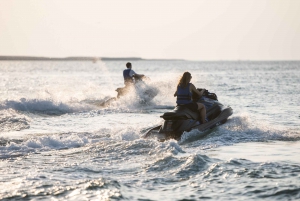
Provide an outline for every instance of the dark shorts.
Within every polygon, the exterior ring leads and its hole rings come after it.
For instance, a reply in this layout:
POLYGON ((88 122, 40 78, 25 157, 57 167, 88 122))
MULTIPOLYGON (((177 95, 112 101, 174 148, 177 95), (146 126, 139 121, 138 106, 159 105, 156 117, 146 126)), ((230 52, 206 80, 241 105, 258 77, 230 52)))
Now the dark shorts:
MULTIPOLYGON (((183 106, 188 108, 189 109, 193 111, 198 110, 198 104, 195 102, 191 102, 191 103, 183 105, 183 106)), ((180 106, 182 106, 181 104, 180 106)))

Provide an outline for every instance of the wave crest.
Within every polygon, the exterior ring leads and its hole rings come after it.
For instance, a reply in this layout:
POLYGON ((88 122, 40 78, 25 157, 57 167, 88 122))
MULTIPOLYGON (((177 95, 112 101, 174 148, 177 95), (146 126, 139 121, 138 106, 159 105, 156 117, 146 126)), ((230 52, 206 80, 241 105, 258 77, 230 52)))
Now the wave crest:
POLYGON ((11 109, 7 109, 9 110, 0 110, 0 132, 17 131, 23 130, 24 129, 28 129, 30 126, 29 121, 30 123, 30 119, 29 119, 23 115, 19 114, 15 111, 11 109))
POLYGON ((0 106, 0 109, 13 109, 19 111, 27 112, 32 113, 40 113, 48 115, 60 115, 68 113, 76 112, 81 111, 85 111, 91 107, 85 105, 81 105, 77 103, 73 103, 68 104, 60 102, 57 102, 50 99, 46 100, 40 99, 28 99, 22 98, 18 101, 12 100, 7 100, 3 102, 0 106))

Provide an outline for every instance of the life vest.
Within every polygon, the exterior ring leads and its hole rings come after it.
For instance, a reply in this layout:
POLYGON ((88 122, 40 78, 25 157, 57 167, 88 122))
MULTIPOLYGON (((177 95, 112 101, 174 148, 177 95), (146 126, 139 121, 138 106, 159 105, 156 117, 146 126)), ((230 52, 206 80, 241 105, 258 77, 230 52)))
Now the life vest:
POLYGON ((127 70, 126 68, 123 72, 124 82, 127 83, 133 83, 133 77, 130 76, 130 72, 131 70, 129 67, 127 70))
POLYGON ((188 104, 192 102, 192 93, 190 91, 190 82, 185 88, 178 86, 177 89, 177 99, 176 103, 180 105, 183 105, 188 104))

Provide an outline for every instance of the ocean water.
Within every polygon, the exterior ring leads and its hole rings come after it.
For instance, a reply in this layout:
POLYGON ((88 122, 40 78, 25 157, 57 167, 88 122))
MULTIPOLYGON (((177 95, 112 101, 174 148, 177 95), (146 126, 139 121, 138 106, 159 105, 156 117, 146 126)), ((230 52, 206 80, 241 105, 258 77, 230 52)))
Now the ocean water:
POLYGON ((0 61, 0 200, 205 200, 300 200, 300 61, 228 61, 206 62, 171 60, 143 60, 131 61, 136 72, 150 77, 145 87, 155 87, 159 94, 149 102, 143 102, 144 98, 139 91, 135 91, 106 107, 99 106, 102 102, 117 95, 115 89, 123 86, 122 72, 127 61, 99 61, 95 63, 87 61, 0 61), (206 137, 200 138, 198 131, 185 132, 180 141, 171 140, 160 142, 142 137, 146 129, 161 124, 163 120, 159 117, 162 113, 172 110, 175 105, 174 93, 178 79, 186 71, 192 72, 192 84, 199 88, 205 88, 217 94, 220 102, 233 108, 233 114, 226 123, 208 131, 206 137))

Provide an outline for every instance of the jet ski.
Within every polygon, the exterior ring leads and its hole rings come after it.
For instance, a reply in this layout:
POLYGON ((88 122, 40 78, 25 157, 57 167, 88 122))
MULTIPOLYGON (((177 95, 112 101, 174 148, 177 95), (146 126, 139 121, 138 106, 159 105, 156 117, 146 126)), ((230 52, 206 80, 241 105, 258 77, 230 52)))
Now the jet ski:
POLYGON ((126 96, 131 93, 134 92, 136 93, 138 99, 141 104, 144 104, 150 101, 157 95, 159 91, 155 88, 149 85, 148 82, 151 79, 143 75, 140 76, 134 76, 134 78, 135 82, 133 84, 127 85, 124 87, 118 88, 116 89, 117 93, 117 97, 110 98, 101 103, 100 106, 107 106, 111 104, 115 101, 116 101, 120 98, 126 96))
MULTIPOLYGON (((231 107, 225 106, 219 102, 216 93, 211 93, 206 89, 202 96, 200 97, 196 94, 192 96, 193 101, 201 103, 205 105, 206 111, 206 123, 202 124, 198 121, 200 115, 198 111, 193 111, 189 109, 184 106, 176 106, 172 112, 166 112, 160 117, 164 119, 163 124, 149 129, 144 133, 144 138, 155 138, 160 141, 164 141, 170 139, 180 140, 183 133, 188 132, 195 129, 201 131, 205 131, 221 124, 223 124, 227 121, 228 117, 232 115, 233 111, 231 107)), ((203 89, 196 89, 200 91, 203 89)))

